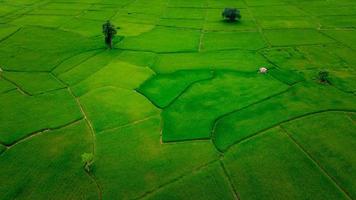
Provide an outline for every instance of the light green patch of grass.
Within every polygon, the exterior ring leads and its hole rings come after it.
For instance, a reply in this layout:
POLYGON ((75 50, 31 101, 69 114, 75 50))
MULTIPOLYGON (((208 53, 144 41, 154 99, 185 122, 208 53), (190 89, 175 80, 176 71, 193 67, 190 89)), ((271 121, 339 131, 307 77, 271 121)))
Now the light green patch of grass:
POLYGON ((99 53, 101 51, 86 51, 88 52, 83 52, 75 55, 67 59, 62 61, 59 65, 55 66, 55 67, 52 71, 53 74, 58 75, 66 72, 79 65, 87 60, 92 57, 99 53))
POLYGON ((82 121, 72 125, 58 130, 46 132, 23 141, 17 144, 1 154, 0 159, 1 168, 0 169, 0 179, 3 183, 0 188, 0 196, 4 199, 76 199, 98 199, 97 189, 94 183, 85 172, 81 162, 80 155, 84 152, 91 152, 92 142, 90 131, 85 122, 82 121))
POLYGON ((119 88, 111 87, 98 88, 100 89, 93 90, 79 98, 82 104, 85 111, 92 122, 94 130, 97 132, 129 124, 134 122, 155 115, 157 115, 161 112, 151 104, 146 98, 134 91, 119 88))
POLYGON ((251 7, 257 6, 255 7, 261 6, 259 7, 268 6, 282 6, 287 4, 287 2, 279 0, 245 0, 246 4, 251 7))
POLYGON ((0 95, 0 101, 2 104, 0 111, 0 118, 5 120, 0 120, 0 142, 9 145, 26 136, 29 134, 45 129, 59 127, 79 119, 82 117, 80 110, 76 102, 68 92, 67 90, 59 90, 53 92, 35 96, 28 96, 20 94, 18 91, 13 91, 0 95))
MULTIPOLYGON (((125 12, 130 13, 130 15, 138 13, 149 15, 153 15, 157 17, 155 18, 160 18, 167 7, 167 3, 169 3, 165 0, 158 0, 154 1, 146 0, 137 0, 137 1, 132 3, 132 1, 130 0, 131 2, 131 4, 130 4, 123 9, 125 12)), ((109 1, 111 0, 107 0, 109 1)))
POLYGON ((204 30, 209 31, 257 31, 257 27, 258 28, 254 20, 245 20, 244 18, 244 20, 233 22, 226 21, 222 20, 210 21, 205 23, 204 28, 204 30))
POLYGON ((170 27, 185 28, 198 29, 202 29, 204 23, 205 22, 201 20, 187 19, 160 19, 160 20, 157 25, 161 26, 170 27))
POLYGON ((163 119, 163 141, 176 141, 194 139, 205 139, 210 138, 212 128, 216 119, 221 116, 234 110, 242 108, 250 104, 274 94, 286 89, 285 85, 267 75, 257 74, 257 72, 249 73, 223 72, 217 72, 215 79, 200 82, 195 84, 179 97, 176 101, 163 111, 162 115, 163 119))
POLYGON ((83 3, 79 1, 80 2, 63 3, 65 2, 50 2, 46 4, 41 6, 42 9, 49 9, 54 10, 58 9, 65 10, 85 10, 90 8, 92 4, 83 3))
POLYGON ((302 16, 308 15, 304 12, 304 11, 295 6, 291 5, 279 5, 277 6, 269 6, 251 7, 250 9, 253 14, 258 17, 264 17, 268 16, 281 17, 302 16))
POLYGON ((156 63, 152 68, 159 73, 170 73, 181 70, 196 70, 200 69, 221 70, 226 69, 230 70, 243 71, 248 72, 257 71, 259 67, 264 66, 271 66, 259 53, 247 51, 237 50, 232 50, 228 51, 207 52, 195 53, 189 53, 167 54, 160 54, 159 58, 156 63))
POLYGON ((200 31, 182 29, 172 28, 167 28, 157 27, 151 31, 140 35, 136 37, 127 37, 122 41, 118 47, 125 49, 132 50, 137 50, 159 52, 173 52, 190 51, 194 51, 198 50, 200 34, 200 31))
POLYGON ((246 6, 243 0, 208 0, 207 3, 209 8, 218 8, 223 9, 227 7, 227 6, 232 7, 242 8, 246 7, 246 6))
POLYGON ((57 80, 54 76, 49 73, 38 73, 18 72, 3 72, 2 75, 13 82, 17 85, 23 90, 27 92, 32 95, 33 95, 50 91, 60 89, 65 87, 62 83, 57 80))
POLYGON ((118 27, 117 34, 121 36, 138 36, 144 33, 151 31, 155 26, 156 25, 148 24, 131 23, 127 22, 121 22, 117 21, 119 22, 114 24, 118 27))
POLYGON ((112 86, 127 89, 134 89, 138 87, 142 83, 154 74, 152 70, 147 67, 142 67, 123 62, 119 61, 113 61, 104 67, 81 82, 72 87, 73 91, 76 96, 81 96, 86 93, 92 90, 103 87, 108 86, 112 86))
POLYGON ((181 7, 185 8, 183 7, 190 8, 201 8, 206 6, 206 0, 198 0, 190 1, 180 0, 176 0, 174 1, 169 1, 169 2, 168 6, 171 7, 181 7))
POLYGON ((173 200, 189 199, 214 200, 231 200, 235 199, 232 190, 229 185, 228 180, 225 175, 221 167, 218 163, 214 163, 202 169, 197 172, 194 172, 190 175, 171 184, 164 187, 156 192, 145 199, 156 200, 164 200, 168 199, 173 200))
POLYGON ((161 74, 154 76, 150 79, 143 83, 138 89, 139 92, 143 94, 151 101, 156 105, 161 108, 168 106, 172 101, 178 97, 188 87, 192 84, 197 81, 209 79, 213 78, 213 73, 210 71, 179 71, 174 73, 168 74, 161 74))
POLYGON ((237 49, 250 50, 257 50, 262 48, 266 46, 266 44, 259 32, 209 32, 204 34, 203 40, 202 49, 206 51, 219 50, 237 49))
POLYGON ((60 26, 60 29, 67 31, 73 32, 87 37, 100 36, 102 35, 102 31, 101 27, 104 22, 92 20, 81 18, 76 17, 68 21, 60 26))
POLYGON ((134 65, 151 67, 153 65, 157 58, 157 55, 154 53, 148 52, 130 51, 124 50, 126 51, 122 51, 117 57, 116 55, 116 59, 133 64, 134 65))
POLYGON ((164 13, 163 12, 162 18, 175 19, 191 19, 195 20, 199 19, 203 20, 205 17, 205 12, 207 12, 203 9, 195 8, 167 8, 164 13))
POLYGON ((60 26, 71 19, 73 17, 69 16, 60 16, 48 15, 45 17, 44 17, 41 15, 25 15, 23 16, 12 21, 11 20, 11 24, 17 25, 20 26, 40 26, 47 27, 56 28, 60 26))
POLYGON ((312 5, 300 7, 308 13, 315 16, 330 16, 347 15, 351 17, 352 18, 356 13, 356 7, 355 5, 351 6, 350 5, 344 6, 336 5, 340 3, 338 3, 333 5, 329 3, 324 2, 320 2, 324 4, 322 4, 311 6, 312 5))
POLYGON ((286 46, 303 45, 320 44, 324 44, 335 43, 335 41, 313 29, 285 29, 281 30, 264 30, 264 34, 271 45, 276 46, 286 46))
POLYGON ((77 16, 84 11, 80 10, 74 9, 36 9, 28 13, 32 15, 56 15, 73 16, 77 16))
MULTIPOLYGON (((341 48, 340 50, 337 46, 300 46, 294 48, 290 47, 282 48, 276 48, 266 49, 261 52, 266 58, 275 64, 279 67, 283 69, 290 70, 302 70, 319 69, 323 70, 327 69, 329 70, 346 68, 348 64, 345 60, 346 59, 350 60, 341 48), (340 54, 342 54, 345 59, 341 57, 340 54), (342 52, 336 52, 342 50, 342 52)), ((353 58, 350 57, 351 60, 349 64, 351 64, 353 63, 353 58)))
POLYGON ((146 192, 154 190, 163 185, 167 184, 176 179, 218 158, 217 152, 209 141, 203 142, 193 142, 174 144, 164 144, 160 143, 160 120, 158 116, 154 118, 132 126, 103 132, 97 135, 97 159, 94 165, 95 175, 102 186, 103 190, 103 199, 132 199, 144 195, 146 192))
POLYGON ((281 129, 275 128, 264 133, 264 134, 240 144, 230 150, 225 156, 223 160, 234 184, 239 193, 241 199, 336 199, 348 199, 320 169, 317 165, 310 160, 289 138, 281 129))
POLYGON ((117 13, 113 10, 86 10, 86 11, 82 13, 79 17, 81 18, 93 20, 102 20, 104 24, 105 20, 109 19, 115 15, 117 13))
POLYGON ((70 85, 74 85, 84 80, 107 65, 118 55, 119 55, 120 51, 116 50, 107 50, 88 59, 78 65, 65 72, 58 75, 58 78, 70 85))
POLYGON ((130 10, 121 10, 123 11, 119 11, 115 16, 111 18, 111 20, 114 24, 125 23, 132 23, 141 24, 139 23, 151 25, 158 23, 157 22, 160 18, 160 12, 150 13, 135 12, 130 10))
POLYGON ((356 173, 355 169, 356 163, 356 153, 352 150, 356 144, 356 124, 350 120, 346 114, 341 113, 329 112, 302 118, 282 125, 292 136, 327 172, 339 184, 341 188, 345 189, 352 199, 356 197, 356 193, 353 189, 356 185, 354 181, 356 178, 356 173))
POLYGON ((274 97, 229 115, 223 118, 217 122, 214 135, 214 142, 217 147, 222 150, 226 150, 230 146, 235 143, 243 140, 265 129, 276 126, 280 123, 312 113, 328 110, 356 110, 355 99, 355 95, 344 93, 333 87, 316 83, 302 83, 295 86, 285 93, 274 96, 274 97))
POLYGON ((319 23, 315 20, 310 17, 301 16, 295 17, 285 17, 273 16, 271 17, 267 16, 263 16, 258 18, 258 22, 263 29, 282 29, 297 28, 301 29, 306 28, 317 28, 319 27, 319 23))

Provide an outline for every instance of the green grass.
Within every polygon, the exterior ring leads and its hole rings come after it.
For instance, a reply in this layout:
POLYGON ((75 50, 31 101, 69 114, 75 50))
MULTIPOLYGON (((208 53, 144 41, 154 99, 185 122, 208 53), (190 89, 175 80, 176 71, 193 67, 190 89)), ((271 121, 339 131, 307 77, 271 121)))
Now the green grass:
POLYGON ((21 142, 2 153, 0 161, 1 166, 0 171, 0 178, 3 183, 0 188, 0 195, 2 199, 72 199, 97 199, 98 195, 96 190, 96 186, 85 172, 81 163, 81 153, 91 151, 92 139, 89 129, 84 121, 81 121, 59 130, 45 132, 37 136, 21 142))
POLYGON ((0 25, 1 30, 0 31, 0 40, 2 40, 14 33, 14 32, 18 30, 18 27, 14 26, 2 25, 0 25))
POLYGON ((154 118, 141 122, 136 125, 102 132, 97 135, 98 153, 98 159, 94 165, 96 177, 103 187, 103 195, 104 199, 130 199, 139 197, 152 190, 160 186, 175 180, 183 175, 203 166, 217 158, 217 153, 211 142, 194 142, 178 144, 161 144, 159 132, 160 126, 160 119, 157 117, 154 118))
POLYGON ((307 14, 297 7, 292 5, 273 5, 275 6, 258 7, 258 6, 251 8, 251 10, 256 16, 261 17, 271 17, 269 16, 279 17, 304 16, 307 14))
POLYGON ((17 32, 11 37, 0 43, 0 52, 1 50, 0 61, 3 65, 2 68, 7 70, 30 71, 49 71, 57 65, 61 63, 61 61, 77 53, 90 49, 97 48, 98 40, 93 38, 92 39, 86 38, 74 33, 60 31, 48 28, 32 27, 26 27, 17 32), (50 36, 50 39, 44 40, 50 36))
POLYGON ((221 70, 230 70, 248 72, 253 72, 257 71, 260 66, 266 66, 268 67, 272 65, 263 57, 259 54, 255 52, 236 50, 229 51, 218 51, 214 52, 192 53, 163 54, 160 55, 152 69, 159 73, 170 73, 182 70, 196 70, 200 69, 221 70))
POLYGON ((146 199, 159 200, 172 199, 170 200, 191 199, 214 200, 219 200, 223 199, 227 200, 231 199, 235 199, 233 192, 223 171, 221 167, 218 163, 215 163, 195 173, 188 177, 185 177, 181 180, 179 180, 171 185, 159 191, 146 199))
POLYGON ((275 48, 262 51, 262 54, 269 60, 275 64, 279 67, 288 70, 297 70, 301 71, 310 69, 333 70, 348 67, 348 65, 353 65, 353 61, 348 58, 348 54, 349 50, 339 49, 338 46, 330 45, 325 46, 316 46, 306 47, 302 46, 293 48, 292 47, 280 48, 275 48), (336 51, 343 51, 341 53, 336 51), (349 59, 352 62, 348 62, 349 59))
POLYGON ((119 47, 123 49, 134 50, 146 51, 159 52, 175 52, 194 51, 198 49, 199 45, 200 32, 195 30, 189 30, 174 28, 164 28, 158 27, 160 28, 156 28, 149 32, 141 34, 140 36, 132 37, 127 37, 120 43, 119 47))
POLYGON ((0 199, 123 199, 183 199, 292 199, 355 199, 355 173, 354 133, 356 118, 356 37, 355 30, 356 2, 352 0, 163 0, 0 0, 0 199), (105 46, 102 25, 109 19, 118 29, 114 41, 114 49, 110 50, 105 46), (222 17, 223 10, 230 7, 239 9, 243 18, 239 21, 229 22, 222 17), (90 175, 85 172, 81 158, 82 153, 94 153, 94 161, 90 175), (319 71, 329 71, 328 84, 318 82, 319 71), (267 74, 257 73, 262 66, 268 68, 267 74))
POLYGON ((226 5, 229 5, 231 7, 235 7, 242 8, 246 6, 244 1, 242 0, 233 0, 235 1, 229 0, 208 0, 207 2, 209 8, 218 8, 222 9, 226 7, 226 5))
POLYGON ((334 43, 335 41, 313 29, 283 29, 279 30, 275 29, 277 30, 265 30, 264 32, 265 36, 272 46, 286 46, 291 45, 289 46, 300 45, 323 44, 334 43))
POLYGON ((171 18, 162 18, 158 23, 159 26, 170 27, 183 28, 200 29, 204 26, 204 22, 202 20, 196 19, 183 19, 177 18, 179 19, 171 18))
POLYGON ((327 31, 323 31, 325 34, 342 43, 345 45, 350 47, 355 50, 356 48, 356 40, 354 36, 356 32, 356 31, 350 30, 343 31, 335 30, 329 30, 327 31))
POLYGON ((207 32, 209 33, 205 33, 203 38, 202 49, 206 51, 221 50, 237 49, 248 50, 257 50, 262 48, 265 47, 265 43, 262 37, 259 32, 222 32, 224 33, 218 32, 207 32))
POLYGON ((210 137, 214 122, 217 118, 232 111, 240 109, 250 104, 286 89, 285 85, 275 80, 271 76, 258 74, 256 72, 252 73, 218 72, 214 79, 199 82, 195 84, 184 93, 170 106, 164 110, 162 114, 163 120, 163 141, 176 141, 194 139, 206 139, 210 137))
POLYGON ((276 68, 272 68, 274 69, 269 70, 269 72, 273 77, 282 82, 289 85, 293 85, 299 82, 304 81, 303 75, 302 74, 295 71, 288 70, 276 68))
POLYGON ((291 135, 326 171, 341 187, 345 189, 348 194, 350 194, 351 198, 355 198, 356 194, 353 189, 356 185, 354 181, 356 178, 356 174, 352 167, 356 164, 356 156, 354 152, 349 150, 355 146, 355 134, 356 128, 355 123, 351 121, 347 114, 330 112, 311 116, 290 122, 282 126, 291 134, 291 135))
POLYGON ((44 18, 40 15, 25 15, 25 16, 18 18, 12 21, 11 23, 14 24, 22 26, 40 26, 53 28, 57 28, 62 25, 67 21, 71 19, 71 17, 69 16, 48 16, 44 18))
POLYGON ((11 90, 16 89, 16 87, 6 80, 4 80, 0 75, 0 94, 11 90))
POLYGON ((70 69, 65 71, 65 72, 58 75, 58 78, 65 82, 66 84, 70 85, 74 85, 86 79, 98 71, 102 68, 108 65, 120 52, 121 51, 105 51, 92 57, 89 57, 89 59, 85 59, 83 62, 75 63, 77 64, 70 69))
POLYGON ((329 198, 334 199, 348 199, 335 185, 330 178, 327 177, 313 161, 309 159, 299 147, 295 144, 289 138, 281 129, 276 128, 266 132, 252 140, 249 140, 234 147, 230 152, 226 154, 223 160, 234 184, 242 199, 325 199, 329 198))
POLYGON ((273 97, 255 105, 252 105, 223 118, 217 123, 214 136, 215 145, 221 150, 225 150, 233 144, 264 130, 276 126, 282 122, 320 111, 331 110, 347 110, 354 111, 356 110, 355 99, 354 95, 344 93, 334 88, 323 85, 317 85, 317 83, 301 83, 303 84, 296 85, 288 91, 273 97), (340 98, 332 98, 336 96, 340 98))
POLYGON ((131 90, 108 86, 109 87, 104 87, 93 90, 80 97, 80 101, 83 105, 84 110, 89 118, 90 118, 93 125, 94 130, 98 132, 109 129, 133 123, 138 120, 141 120, 151 116, 159 114, 159 110, 152 105, 147 99, 138 93, 131 90))
POLYGON ((64 88, 65 86, 55 78, 52 74, 48 73, 39 73, 19 72, 3 72, 2 76, 11 81, 16 83, 21 89, 27 92, 32 95, 60 89, 64 88))
POLYGON ((205 11, 204 9, 194 8, 169 8, 163 13, 162 18, 175 19, 204 19, 205 15, 205 11))
POLYGON ((6 123, 0 123, 0 142, 9 145, 30 134, 35 132, 49 128, 56 128, 72 122, 81 118, 82 116, 78 107, 75 101, 66 89, 36 96, 26 96, 17 91, 13 91, 0 95, 0 102, 2 102, 2 107, 0 111, 0 115, 1 119, 6 119, 6 123))
POLYGON ((282 18, 278 16, 260 16, 259 18, 258 16, 258 21, 262 28, 265 29, 277 29, 288 28, 286 29, 293 28, 301 28, 299 29, 306 28, 317 28, 319 25, 317 21, 312 19, 311 17, 299 16, 284 17, 282 18))
POLYGON ((52 71, 54 75, 58 76, 58 75, 69 71, 75 67, 83 63, 92 57, 93 57, 100 52, 98 51, 87 51, 89 52, 85 52, 79 53, 69 58, 64 60, 58 65, 53 68, 52 71))
POLYGON ((154 64, 157 59, 157 55, 155 53, 149 52, 130 51, 122 51, 118 57, 119 60, 130 63, 136 65, 141 66, 145 66, 150 67, 154 64))
POLYGON ((161 108, 168 106, 173 101, 177 98, 190 86, 196 82, 205 80, 212 79, 214 75, 212 71, 179 71, 169 74, 161 74, 153 77, 142 84, 138 89, 138 91, 148 98, 156 105, 161 108))
POLYGON ((103 87, 110 86, 127 89, 134 89, 138 87, 142 83, 153 75, 153 71, 147 67, 142 67, 119 61, 113 61, 90 76, 84 80, 73 86, 73 91, 75 95, 80 96, 92 90, 103 87), (133 76, 136 79, 132 79, 133 76))
POLYGON ((0 145, 0 153, 4 152, 6 150, 6 146, 1 144, 0 145))

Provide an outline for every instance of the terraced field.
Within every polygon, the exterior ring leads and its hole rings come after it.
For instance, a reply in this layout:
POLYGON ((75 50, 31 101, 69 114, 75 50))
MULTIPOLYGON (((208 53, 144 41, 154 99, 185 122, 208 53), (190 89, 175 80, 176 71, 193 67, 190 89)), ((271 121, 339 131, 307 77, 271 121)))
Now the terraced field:
POLYGON ((356 199, 356 0, 100 0, 0 0, 0 199, 103 199, 108 200, 117 199, 190 200, 261 199, 356 199), (120 28, 114 40, 115 48, 110 50, 105 47, 101 26, 107 19, 120 28), (225 7, 235 7, 241 10, 242 20, 233 24, 222 20, 221 13, 225 7), (81 159, 82 153, 93 153, 94 161, 89 172, 85 170, 81 159), (318 82, 319 71, 329 71, 329 84, 318 82), (269 68, 268 74, 257 73, 260 66, 269 68))

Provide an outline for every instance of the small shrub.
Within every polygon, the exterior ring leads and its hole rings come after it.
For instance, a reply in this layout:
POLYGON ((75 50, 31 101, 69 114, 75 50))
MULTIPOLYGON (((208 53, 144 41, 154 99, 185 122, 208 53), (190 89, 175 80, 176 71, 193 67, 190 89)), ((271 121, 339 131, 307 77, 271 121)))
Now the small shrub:
POLYGON ((225 8, 222 14, 223 18, 226 19, 231 22, 237 20, 238 22, 241 18, 240 10, 239 10, 235 8, 225 8))
POLYGON ((91 171, 91 167, 94 162, 94 157, 93 153, 84 153, 81 155, 82 161, 82 163, 84 164, 84 168, 89 174, 91 171))
POLYGON ((321 83, 329 83, 329 72, 327 71, 320 71, 318 74, 318 78, 321 83))

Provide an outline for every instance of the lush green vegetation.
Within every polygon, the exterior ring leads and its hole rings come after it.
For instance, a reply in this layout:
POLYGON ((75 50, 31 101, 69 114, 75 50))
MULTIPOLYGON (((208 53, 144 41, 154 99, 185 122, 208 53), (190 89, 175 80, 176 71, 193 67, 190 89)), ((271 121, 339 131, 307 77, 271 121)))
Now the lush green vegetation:
POLYGON ((356 2, 352 0, 137 0, 0 0, 0 199, 125 199, 163 199, 207 199, 212 200, 243 199, 356 199, 356 95, 356 2), (108 19, 115 27, 111 50, 104 42, 103 25, 108 19), (225 8, 237 9, 242 17, 237 20, 226 20, 221 16, 225 8), (260 68, 268 68, 267 74, 258 73, 260 68))

